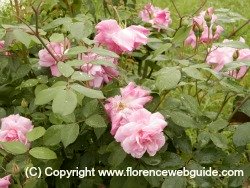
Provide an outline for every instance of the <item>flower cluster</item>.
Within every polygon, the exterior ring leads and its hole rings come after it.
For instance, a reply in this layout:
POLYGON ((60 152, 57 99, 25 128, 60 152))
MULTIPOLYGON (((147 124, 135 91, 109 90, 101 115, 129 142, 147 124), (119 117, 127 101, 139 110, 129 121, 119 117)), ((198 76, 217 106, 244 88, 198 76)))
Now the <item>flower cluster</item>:
POLYGON ((210 43, 215 40, 219 39, 219 38, 221 34, 224 30, 220 25, 216 25, 215 23, 217 19, 217 17, 214 13, 214 9, 211 7, 206 10, 208 11, 202 11, 199 16, 193 18, 193 23, 192 28, 189 34, 189 35, 185 41, 185 45, 191 45, 193 48, 197 46, 197 43, 210 43))
POLYGON ((6 176, 0 179, 0 188, 8 188, 11 183, 10 182, 11 176, 9 175, 6 176))
POLYGON ((109 57, 105 57, 98 55, 94 53, 88 53, 87 55, 85 54, 81 54, 79 55, 79 59, 83 60, 84 63, 83 64, 81 67, 81 71, 82 71, 92 76, 93 76, 93 80, 89 81, 89 85, 94 88, 99 88, 104 84, 102 83, 107 83, 111 81, 112 79, 113 78, 118 76, 119 74, 119 72, 114 68, 110 66, 99 65, 91 64, 91 62, 98 61, 98 60, 103 61, 105 61, 114 65, 117 65, 118 61, 116 58, 109 57))
POLYGON ((97 33, 97 34, 94 39, 96 42, 102 45, 107 47, 110 50, 118 54, 124 53, 131 52, 136 49, 142 44, 146 44, 148 40, 147 36, 149 35, 149 30, 141 26, 132 25, 124 29, 121 28, 118 24, 116 20, 106 20, 102 21, 96 25, 97 33))
POLYGON ((2 142, 19 141, 29 147, 30 143, 28 141, 26 137, 26 134, 33 129, 33 126, 31 121, 30 120, 30 119, 23 117, 18 114, 16 115, 11 115, 7 117, 1 119, 0 139, 1 143, 2 142))
POLYGON ((130 154, 136 158, 141 158, 146 151, 151 156, 155 155, 158 150, 165 144, 165 138, 163 132, 163 130, 167 124, 162 115, 158 112, 153 114, 144 108, 144 105, 152 99, 150 92, 138 86, 131 82, 126 87, 121 89, 121 94, 111 98, 107 99, 107 103, 105 104, 105 108, 111 120, 112 124, 111 134, 114 135, 117 142, 121 142, 121 146, 123 147, 124 151, 130 154))
POLYGON ((60 61, 64 61, 66 58, 66 56, 64 55, 68 48, 69 48, 70 44, 68 40, 63 41, 65 42, 52 42, 47 44, 47 48, 50 50, 44 49, 40 50, 38 54, 39 58, 39 65, 42 67, 50 67, 52 75, 57 77, 61 75, 61 74, 58 69, 57 64, 60 61), (51 54, 52 52, 53 56, 51 54))
MULTIPOLYGON (((250 49, 238 49, 230 47, 220 47, 214 46, 209 50, 211 51, 206 59, 207 63, 213 66, 215 71, 221 71, 225 65, 234 61, 245 60, 250 60, 250 49)), ((246 67, 248 66, 242 66, 238 69, 240 70, 233 70, 228 72, 228 75, 237 79, 239 79, 243 77, 246 73, 248 68, 246 67)), ((242 38, 240 38, 240 42, 245 43, 245 40, 242 38)), ((222 44, 228 42, 230 42, 230 40, 224 40, 222 44)))
POLYGON ((139 16, 141 17, 142 21, 146 22, 151 24, 152 26, 153 27, 158 29, 158 31, 161 29, 167 29, 171 23, 172 21, 170 17, 170 13, 168 10, 164 9, 165 10, 158 8, 160 7, 155 7, 150 3, 146 5, 145 5, 143 10, 140 12, 139 16))

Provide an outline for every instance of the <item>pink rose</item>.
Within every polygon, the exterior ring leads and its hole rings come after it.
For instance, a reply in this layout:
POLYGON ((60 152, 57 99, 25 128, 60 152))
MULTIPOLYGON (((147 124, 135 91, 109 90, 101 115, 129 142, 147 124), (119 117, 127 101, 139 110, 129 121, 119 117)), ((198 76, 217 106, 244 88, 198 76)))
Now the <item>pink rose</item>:
POLYGON ((39 65, 43 67, 50 67, 52 75, 57 77, 61 75, 61 74, 58 69, 57 64, 60 61, 64 61, 66 58, 64 54, 65 52, 69 47, 69 45, 70 45, 68 40, 64 40, 66 41, 64 43, 54 42, 49 43, 46 45, 49 50, 53 53, 54 57, 52 57, 52 56, 45 48, 39 51, 38 55, 39 57, 39 65), (54 58, 55 56, 56 60, 54 58))
POLYGON ((224 30, 223 27, 220 26, 215 24, 217 17, 214 13, 214 9, 211 7, 206 10, 208 11, 202 11, 199 16, 194 17, 193 20, 193 26, 189 34, 189 35, 185 41, 185 45, 189 45, 193 47, 194 48, 197 44, 198 43, 210 43, 211 41, 218 40, 221 34, 224 30))
POLYGON ((170 17, 170 12, 167 10, 163 10, 157 7, 155 7, 150 3, 146 5, 145 4, 144 10, 141 11, 139 15, 145 23, 146 22, 152 24, 153 27, 158 29, 158 31, 161 29, 167 29, 171 23, 172 21, 170 17))
POLYGON ((172 21, 170 17, 170 12, 167 10, 160 9, 159 7, 155 7, 150 3, 144 6, 144 10, 141 11, 139 15, 145 23, 146 22, 150 23, 157 28, 167 28, 172 21))
MULTIPOLYGON (((250 49, 237 49, 230 47, 219 47, 213 46, 206 60, 208 64, 212 65, 214 69, 214 70, 219 72, 225 65, 234 61, 246 60, 250 60, 250 49), (237 51, 238 51, 238 57, 234 57, 237 51)), ((246 66, 242 66, 238 68, 239 69, 229 71, 227 74, 230 76, 235 78, 238 79, 242 78, 246 73, 248 69, 248 67, 246 66)), ((224 43, 232 41, 233 40, 228 40, 226 39, 222 42, 224 43)), ((242 38, 240 38, 240 42, 244 42, 243 43, 246 41, 242 38)))
POLYGON ((148 91, 144 89, 139 86, 136 86, 134 83, 130 82, 125 88, 121 89, 121 95, 118 95, 114 97, 107 99, 107 103, 105 104, 105 108, 108 114, 111 119, 112 125, 111 134, 114 135, 119 127, 127 122, 126 120, 128 116, 136 110, 145 107, 143 106, 153 98, 150 95, 150 91, 148 91))
POLYGON ((136 158, 141 158, 146 151, 150 156, 154 156, 161 148, 165 143, 165 138, 162 130, 166 127, 167 123, 164 118, 160 113, 152 113, 147 110, 143 108, 132 113, 128 118, 128 123, 118 128, 117 133, 116 131, 115 137, 116 141, 121 142, 122 148, 123 146, 124 151, 130 154, 136 158))
POLYGON ((98 88, 99 88, 104 84, 102 83, 107 83, 111 81, 112 79, 113 78, 118 76, 119 74, 119 72, 114 68, 109 66, 99 65, 95 65, 90 63, 96 60, 101 60, 106 61, 115 65, 117 64, 117 59, 110 57, 105 57, 98 55, 94 53, 88 53, 87 55, 83 54, 78 55, 80 60, 81 58, 84 62, 85 63, 81 66, 81 70, 86 73, 94 77, 94 79, 88 82, 91 87, 98 88))
MULTIPOLYGON (((4 50, 5 46, 5 44, 4 46, 5 42, 6 41, 2 40, 0 42, 0 50, 4 50)), ((10 56, 12 54, 10 52, 6 51, 4 51, 4 55, 6 56, 10 56)))
POLYGON ((18 114, 16 115, 11 115, 7 117, 1 119, 0 139, 1 142, 18 141, 19 141, 28 146, 29 146, 28 139, 27 141, 26 134, 33 129, 33 126, 31 121, 27 118, 23 117, 18 114))
POLYGON ((0 179, 0 188, 8 188, 11 183, 10 184, 10 180, 11 176, 9 175, 7 176, 6 176, 0 179))
POLYGON ((146 44, 148 40, 147 35, 149 34, 149 30, 141 26, 135 26, 133 25, 124 29, 121 28, 115 20, 106 20, 102 21, 96 25, 97 33, 97 34, 94 39, 97 42, 105 46, 110 50, 115 52, 118 54, 129 52, 131 52, 135 49, 137 49, 140 45, 145 44, 146 44))

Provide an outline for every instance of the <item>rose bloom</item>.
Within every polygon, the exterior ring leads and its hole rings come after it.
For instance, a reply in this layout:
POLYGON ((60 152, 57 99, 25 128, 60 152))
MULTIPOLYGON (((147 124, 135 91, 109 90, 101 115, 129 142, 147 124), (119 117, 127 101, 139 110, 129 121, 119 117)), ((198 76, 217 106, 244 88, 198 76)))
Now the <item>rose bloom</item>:
POLYGON ((119 127, 127 122, 127 117, 136 110, 144 107, 144 106, 147 102, 151 101, 152 97, 150 95, 150 91, 144 89, 139 86, 137 86, 132 82, 130 82, 126 87, 121 89, 121 95, 118 95, 114 97, 107 99, 107 103, 105 104, 105 108, 111 120, 112 124, 111 134, 114 135, 119 127))
POLYGON ((117 59, 110 57, 106 57, 98 55, 94 53, 88 53, 87 55, 83 54, 80 54, 78 58, 84 61, 84 63, 81 67, 81 70, 86 73, 94 77, 94 79, 88 82, 91 87, 98 88, 99 88, 105 83, 107 83, 111 81, 112 79, 113 78, 118 76, 119 74, 118 70, 115 69, 115 68, 108 66, 91 64, 91 62, 101 60, 111 63, 115 65, 118 63, 117 59))
POLYGON ((56 59, 56 61, 52 56, 49 52, 48 52, 46 48, 43 49, 39 51, 38 55, 39 57, 39 65, 42 67, 50 67, 51 71, 51 74, 54 76, 59 77, 61 74, 58 69, 57 64, 59 61, 63 61, 66 59, 65 55, 64 55, 68 48, 69 48, 70 44, 68 40, 63 41, 65 42, 51 42, 46 45, 47 47, 53 54, 56 59))
POLYGON ((19 141, 28 146, 29 146, 29 143, 26 137, 26 134, 33 129, 33 126, 31 121, 30 120, 30 119, 23 117, 18 114, 16 115, 11 115, 7 117, 1 119, 0 139, 1 143, 2 142, 19 141))
MULTIPOLYGON (((211 49, 211 51, 208 56, 206 60, 208 64, 212 65, 213 69, 218 72, 222 70, 225 65, 234 61, 246 60, 250 60, 250 49, 237 49, 230 47, 219 47, 213 46, 211 49), (234 57, 236 55, 239 57, 234 57)), ((227 74, 230 76, 235 78, 238 79, 242 78, 246 73, 248 68, 246 67, 248 66, 242 66, 238 68, 239 69, 229 71, 227 74)), ((222 42, 224 43, 232 41, 233 40, 227 40, 227 39, 222 42)), ((240 42, 244 42, 246 41, 242 38, 240 38, 240 42)))
POLYGON ((211 7, 206 10, 208 11, 202 11, 199 16, 193 18, 193 25, 188 37, 187 38, 185 41, 185 45, 189 45, 193 47, 193 48, 196 47, 197 43, 209 43, 212 41, 219 39, 220 36, 223 31, 224 31, 223 27, 219 26, 220 25, 215 25, 216 19, 217 21, 217 17, 214 13, 214 9, 211 7), (201 35, 198 39, 197 37, 194 30, 195 26, 196 28, 196 30, 201 30, 201 35), (208 26, 208 22, 205 20, 207 16, 210 20, 210 24, 208 26))
POLYGON ((121 142, 122 148, 123 146, 124 151, 136 158, 141 158, 146 151, 150 156, 154 156, 161 148, 165 143, 165 138, 162 130, 166 127, 167 123, 162 115, 158 112, 153 114, 146 109, 142 108, 132 113, 128 118, 128 123, 118 128, 117 133, 116 131, 115 137, 116 141, 121 142))
POLYGON ((9 175, 7 176, 6 176, 0 179, 0 188, 8 188, 11 183, 10 184, 10 180, 11 176, 9 175))
POLYGON ((97 33, 97 34, 94 39, 97 42, 105 46, 110 50, 118 54, 129 52, 131 52, 136 49, 140 47, 142 44, 146 44, 148 40, 147 36, 149 35, 149 30, 141 26, 137 26, 133 25, 124 29, 121 28, 118 24, 116 20, 105 20, 100 22, 96 25, 97 33))
POLYGON ((169 11, 164 9, 165 10, 158 8, 160 7, 155 7, 150 3, 144 6, 144 10, 141 11, 139 15, 142 19, 142 21, 152 24, 153 27, 158 29, 158 31, 161 29, 167 29, 171 23, 172 21, 170 17, 170 13, 169 11))

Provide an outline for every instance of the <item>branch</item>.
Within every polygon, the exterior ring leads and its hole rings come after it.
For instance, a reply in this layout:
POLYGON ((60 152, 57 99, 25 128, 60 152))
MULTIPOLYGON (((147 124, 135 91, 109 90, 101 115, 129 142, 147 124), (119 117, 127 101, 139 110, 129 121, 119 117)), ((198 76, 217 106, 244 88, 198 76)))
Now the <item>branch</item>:
POLYGON ((192 16, 196 15, 204 6, 206 4, 207 0, 204 0, 200 7, 192 14, 192 16))
POLYGON ((238 105, 230 116, 228 120, 228 122, 229 120, 230 122, 233 117, 238 111, 245 103, 249 98, 250 100, 250 95, 246 96, 240 104, 241 105, 238 105))
POLYGON ((175 4, 173 0, 171 0, 172 3, 179 17, 182 18, 182 17, 175 4))
POLYGON ((228 37, 229 38, 231 38, 232 36, 236 36, 234 35, 238 32, 244 27, 248 24, 250 24, 250 20, 249 18, 246 22, 237 29, 231 33, 228 37))

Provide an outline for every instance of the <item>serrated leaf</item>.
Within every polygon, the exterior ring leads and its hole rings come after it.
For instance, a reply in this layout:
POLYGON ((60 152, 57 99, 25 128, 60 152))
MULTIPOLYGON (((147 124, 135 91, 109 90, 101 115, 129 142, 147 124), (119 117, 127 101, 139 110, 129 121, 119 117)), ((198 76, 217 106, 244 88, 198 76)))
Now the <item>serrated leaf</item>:
POLYGON ((33 141, 41 137, 45 134, 46 130, 42 127, 35 127, 32 131, 28 132, 26 136, 28 137, 26 138, 30 141, 33 141))
POLYGON ((188 115, 182 112, 171 112, 170 116, 173 122, 182 127, 188 128, 192 128, 196 127, 196 122, 188 115))
POLYGON ((77 98, 76 93, 70 90, 63 90, 59 92, 58 91, 53 101, 52 105, 52 109, 54 113, 57 113, 62 115, 64 116, 73 113, 77 105, 77 98))
POLYGON ((46 131, 43 137, 44 145, 50 146, 57 145, 59 142, 60 144, 61 138, 61 133, 62 125, 54 125, 50 127, 46 130, 46 131))
POLYGON ((118 56, 117 54, 113 52, 102 48, 94 47, 91 51, 94 53, 98 54, 102 56, 106 56, 110 57, 119 58, 119 54, 118 56))
POLYGON ((202 74, 198 69, 191 67, 186 67, 181 70, 186 73, 189 77, 199 80, 205 80, 205 79, 202 74))
POLYGON ((212 131, 216 132, 226 127, 229 123, 226 121, 222 119, 217 119, 217 120, 209 124, 208 127, 209 130, 212 131))
POLYGON ((79 134, 79 125, 77 124, 68 124, 66 125, 62 125, 61 134, 61 140, 65 148, 70 144, 74 142, 77 138, 79 134))
POLYGON ((75 46, 77 47, 73 47, 68 50, 65 54, 66 55, 77 55, 82 53, 87 52, 87 48, 83 46, 75 46))
POLYGON ((107 126, 105 121, 104 119, 101 115, 95 114, 86 119, 85 123, 91 127, 96 128, 105 127, 107 126))
POLYGON ((14 30, 13 33, 16 39, 22 43, 28 48, 31 42, 31 40, 30 35, 23 31, 24 30, 18 29, 16 30, 14 30))
POLYGON ((4 149, 6 151, 15 155, 23 154, 23 153, 27 152, 28 149, 27 146, 26 146, 22 143, 18 141, 12 141, 8 142, 0 142, 0 144, 4 149))
POLYGON ((156 80, 156 87, 161 91, 165 90, 169 90, 175 88, 178 84, 181 78, 181 73, 178 69, 174 68, 171 68, 167 67, 169 68, 164 68, 158 72, 161 72, 157 75, 156 80))
POLYGON ((91 89, 83 86, 79 84, 73 84, 71 87, 71 88, 80 93, 90 98, 96 98, 101 99, 105 98, 102 92, 102 91, 91 89))
POLYGON ((21 82, 23 83, 19 86, 23 88, 28 87, 32 87, 38 84, 38 80, 36 79, 31 79, 27 80, 23 82, 21 82))
POLYGON ((57 157, 56 153, 48 148, 44 147, 34 147, 36 148, 32 148, 29 152, 30 155, 34 157, 34 158, 47 160, 56 159, 57 157))
POLYGON ((62 62, 58 62, 58 64, 57 64, 59 72, 64 76, 67 77, 71 76, 73 74, 74 70, 71 66, 67 64, 62 62))
POLYGON ((233 136, 233 141, 236 146, 242 146, 246 145, 250 143, 250 123, 245 123, 243 124, 242 124, 237 127, 235 132, 233 136))
POLYGON ((76 73, 75 71, 71 77, 71 79, 81 81, 88 81, 93 79, 94 77, 84 72, 78 71, 76 71, 76 73))
POLYGON ((227 148, 227 143, 228 145, 227 139, 223 134, 219 133, 210 133, 210 138, 216 146, 220 148, 225 149, 227 148))
POLYGON ((62 91, 67 87, 63 86, 58 86, 60 87, 57 87, 45 89, 39 92, 36 96, 35 101, 35 105, 42 105, 46 104, 54 99, 57 93, 62 91))

